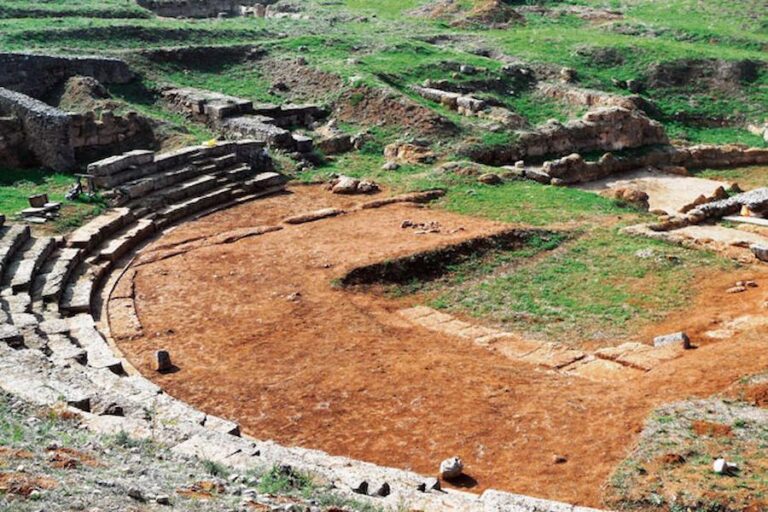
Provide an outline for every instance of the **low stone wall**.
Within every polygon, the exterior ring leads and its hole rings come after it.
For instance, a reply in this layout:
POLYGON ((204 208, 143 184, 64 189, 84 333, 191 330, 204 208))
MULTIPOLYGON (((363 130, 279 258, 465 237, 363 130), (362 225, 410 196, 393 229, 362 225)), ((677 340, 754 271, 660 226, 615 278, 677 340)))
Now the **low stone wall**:
POLYGON ((490 105, 485 101, 474 97, 468 94, 463 94, 430 87, 411 86, 412 90, 422 97, 437 102, 446 107, 457 112, 461 115, 484 118, 500 123, 508 127, 515 128, 521 128, 527 125, 526 120, 520 115, 501 107, 490 105))
POLYGON ((599 160, 592 162, 585 161, 579 154, 574 154, 558 159, 545 162, 541 171, 558 183, 568 184, 588 182, 615 174, 645 167, 663 168, 670 166, 681 166, 689 169, 708 168, 724 168, 751 165, 768 165, 768 148, 751 148, 740 145, 717 146, 713 145, 698 145, 689 147, 668 147, 656 149, 639 156, 618 157, 610 153, 604 154, 599 160))
POLYGON ((0 114, 11 115, 18 119, 24 133, 26 145, 39 163, 44 166, 52 169, 61 171, 70 170, 76 167, 75 155, 74 150, 70 143, 70 132, 71 118, 69 114, 23 94, 6 89, 0 87, 0 114))
POLYGON ((597 109, 586 113, 582 119, 563 123, 551 121, 531 131, 517 131, 518 139, 512 144, 504 146, 472 146, 462 149, 460 152, 480 163, 497 166, 508 165, 525 158, 537 158, 549 155, 562 155, 574 152, 613 151, 656 145, 667 145, 669 141, 662 124, 652 120, 639 111, 616 107, 597 109))
POLYGON ((37 98, 42 98, 50 92, 52 88, 71 77, 79 75, 92 77, 104 84, 124 84, 133 80, 135 76, 125 61, 112 58, 84 56, 80 57, 46 55, 26 53, 14 53, 2 52, 0 56, 0 88, 5 88, 37 98))
POLYGON ((155 145, 154 132, 150 122, 133 111, 123 116, 116 115, 109 111, 104 111, 98 120, 93 112, 85 114, 71 114, 70 143, 74 149, 76 161, 85 162, 93 161, 106 156, 138 148, 152 149, 155 145))
POLYGON ((601 91, 574 87, 566 85, 551 83, 540 83, 537 88, 538 92, 543 96, 560 101, 572 106, 583 106, 591 108, 604 107, 619 107, 630 110, 641 110, 647 113, 653 112, 657 109, 644 98, 638 95, 623 96, 616 94, 612 94, 601 91))
POLYGON ((240 16, 250 13, 265 15, 266 6, 276 3, 278 0, 198 0, 194 1, 188 0, 136 0, 140 6, 153 12, 159 16, 165 17, 188 18, 211 18, 224 14, 230 16, 240 16))
POLYGON ((85 114, 69 113, 20 93, 0 88, 0 115, 8 116, 0 128, 0 155, 7 154, 7 158, 2 160, 11 166, 39 165, 59 171, 70 171, 77 168, 79 162, 93 161, 106 155, 140 147, 151 148, 154 144, 154 133, 150 122, 134 113, 130 113, 125 116, 116 116, 110 111, 103 112, 98 120, 93 112, 85 114))

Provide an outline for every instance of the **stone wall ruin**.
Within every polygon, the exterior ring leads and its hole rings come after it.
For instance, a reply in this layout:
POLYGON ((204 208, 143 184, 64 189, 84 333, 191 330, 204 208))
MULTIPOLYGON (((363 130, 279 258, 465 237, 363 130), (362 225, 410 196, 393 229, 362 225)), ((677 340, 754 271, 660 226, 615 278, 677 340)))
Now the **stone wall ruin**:
POLYGON ((525 158, 538 158, 553 155, 561 155, 574 152, 613 151, 656 145, 667 145, 669 140, 662 125, 646 116, 641 112, 618 107, 606 107, 587 112, 581 119, 563 123, 553 120, 531 131, 518 131, 516 141, 506 146, 474 146, 463 149, 462 152, 474 160, 483 164, 499 166, 511 164, 525 158))
POLYGON ((71 171, 78 167, 79 162, 96 160, 110 154, 140 147, 147 148, 154 144, 153 131, 149 121, 132 112, 122 116, 115 115, 110 111, 104 111, 99 115, 93 112, 83 114, 66 112, 43 101, 58 86, 74 76, 87 76, 105 84, 125 84, 133 80, 135 75, 123 60, 95 57, 67 57, 21 53, 0 53, 0 152, 4 166, 40 165, 58 171, 71 171))
POLYGON ((204 123, 229 138, 253 138, 264 142, 271 147, 302 153, 312 152, 312 140, 307 137, 290 133, 292 127, 309 127, 317 120, 326 116, 326 112, 320 107, 313 105, 254 105, 252 101, 214 92, 190 88, 174 88, 163 91, 162 95, 169 108, 198 122, 204 123))
POLYGON ((59 56, 25 53, 14 53, 2 52, 0 56, 0 86, 35 98, 42 99, 57 85, 74 76, 89 76, 104 84, 125 84, 131 82, 135 77, 127 63, 119 59, 90 56, 59 56))
POLYGON ((222 16, 244 16, 251 15, 259 17, 265 17, 269 6, 275 3, 279 0, 137 0, 138 5, 153 12, 159 16, 178 18, 212 18, 222 16))

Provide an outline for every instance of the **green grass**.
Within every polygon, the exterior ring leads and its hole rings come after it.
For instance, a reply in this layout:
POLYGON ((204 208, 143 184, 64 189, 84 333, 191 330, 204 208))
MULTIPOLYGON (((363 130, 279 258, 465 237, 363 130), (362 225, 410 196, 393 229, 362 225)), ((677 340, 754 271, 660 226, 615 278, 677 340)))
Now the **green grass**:
POLYGON ((625 214, 634 214, 635 212, 622 207, 615 202, 592 193, 569 188, 546 186, 528 181, 515 181, 499 186, 471 185, 461 185, 452 189, 441 204, 448 210, 463 214, 481 216, 495 220, 539 226, 556 223, 581 222, 602 216, 615 216, 625 214))
POLYGON ((729 265, 716 257, 704 252, 680 248, 659 242, 620 235, 614 228, 598 228, 565 245, 561 249, 527 266, 516 267, 508 273, 494 275, 445 291, 434 299, 433 305, 478 316, 516 330, 541 333, 559 341, 608 338, 626 335, 630 326, 661 319, 667 313, 688 303, 690 283, 698 270, 729 265), (660 257, 640 258, 635 253, 647 249, 653 249, 660 257))
POLYGON ((698 177, 720 180, 730 183, 735 182, 739 184, 741 188, 745 190, 764 187, 768 187, 768 166, 753 166, 730 169, 705 169, 694 172, 694 175, 698 177))
POLYGON ((83 224, 86 220, 99 214, 106 207, 98 198, 91 201, 67 201, 64 197, 67 191, 74 183, 74 178, 70 175, 38 169, 0 169, 0 213, 4 214, 9 218, 13 218, 22 210, 29 207, 28 197, 32 195, 47 193, 50 201, 62 203, 61 216, 51 223, 55 232, 66 232, 83 224))

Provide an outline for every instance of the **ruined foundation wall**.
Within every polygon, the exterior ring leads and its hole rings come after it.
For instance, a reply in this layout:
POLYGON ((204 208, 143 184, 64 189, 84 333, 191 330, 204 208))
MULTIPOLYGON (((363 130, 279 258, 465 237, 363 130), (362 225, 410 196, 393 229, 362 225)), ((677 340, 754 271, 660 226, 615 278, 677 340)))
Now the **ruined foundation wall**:
POLYGON ((123 84, 132 81, 135 76, 126 63, 120 59, 97 57, 64 57, 47 55, 23 53, 5 53, 0 53, 0 87, 5 88, 37 98, 42 98, 50 92, 52 88, 71 77, 79 75, 92 77, 104 84, 123 84))
POLYGON ((137 148, 151 148, 154 144, 154 134, 150 122, 134 113, 123 116, 116 116, 110 112, 103 112, 101 118, 97 119, 93 112, 86 114, 75 114, 66 112, 23 94, 0 88, 0 116, 6 116, 0 119, 0 162, 9 166, 39 165, 59 171, 70 171, 78 168, 78 163, 96 160, 110 154, 137 148))
POLYGON ((153 12, 159 16, 168 17, 208 18, 215 17, 222 13, 229 15, 234 15, 238 16, 244 14, 243 8, 251 8, 258 5, 266 6, 276 3, 277 0, 200 0, 196 1, 184 0, 136 0, 140 6, 153 12))
POLYGON ((38 163, 53 170, 63 171, 70 170, 76 167, 74 150, 70 144, 70 135, 71 117, 64 112, 28 96, 0 87, 0 114, 13 116, 17 118, 22 128, 27 145, 38 163))
POLYGON ((93 112, 71 115, 70 144, 74 148, 77 161, 82 162, 90 162, 111 155, 135 149, 152 149, 155 145, 154 132, 150 123, 135 112, 131 112, 124 116, 115 115, 110 111, 104 111, 98 120, 93 112))
POLYGON ((507 146, 481 147, 466 147, 462 152, 477 162, 496 166, 512 164, 521 159, 569 154, 574 152, 613 151, 656 145, 666 145, 669 141, 663 126, 640 112, 619 107, 598 108, 585 114, 582 119, 563 123, 552 121, 534 130, 517 132, 518 138, 516 142, 507 146))
POLYGON ((750 148, 739 145, 716 146, 712 145, 699 145, 687 147, 671 147, 657 149, 638 156, 620 157, 607 153, 598 160, 593 162, 585 161, 581 155, 574 154, 544 163, 542 170, 548 177, 566 184, 589 182, 619 173, 647 167, 684 167, 688 169, 711 168, 723 168, 754 165, 768 165, 768 148, 750 148))

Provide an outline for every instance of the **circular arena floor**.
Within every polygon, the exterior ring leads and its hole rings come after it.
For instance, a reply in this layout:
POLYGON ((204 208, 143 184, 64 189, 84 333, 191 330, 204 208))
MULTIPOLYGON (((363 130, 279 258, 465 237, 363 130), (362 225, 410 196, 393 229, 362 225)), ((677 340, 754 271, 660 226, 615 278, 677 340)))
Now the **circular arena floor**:
MULTIPOLYGON (((458 338, 430 331, 410 323, 396 313, 415 299, 390 299, 371 290, 344 290, 333 282, 351 268, 498 231, 502 224, 401 204, 366 210, 237 239, 226 234, 261 233, 259 226, 278 226, 285 217, 329 207, 348 208, 361 200, 331 195, 319 187, 296 186, 289 193, 245 204, 183 225, 163 235, 143 251, 118 282, 108 306, 112 334, 124 332, 126 324, 137 323, 115 305, 124 297, 133 298, 139 325, 127 336, 114 336, 125 355, 143 373, 173 395, 211 413, 238 421, 246 434, 433 475, 441 459, 457 454, 464 458, 470 478, 456 484, 478 491, 489 487, 587 505, 599 505, 600 486, 626 454, 649 411, 660 403, 717 392, 745 373, 766 367, 768 356, 758 338, 743 334, 728 343, 713 343, 632 379, 596 381, 556 372, 511 359, 458 338), (152 370, 153 354, 158 349, 168 349, 179 371, 161 375, 152 370), (404 219, 420 222, 438 221, 443 229, 439 234, 418 234, 400 227, 404 219), (554 464, 553 455, 566 455, 567 463, 554 464)), ((681 314, 658 328, 669 332, 687 317, 681 314)), ((735 276, 723 275, 701 286, 721 286, 735 276)), ((709 303, 698 311, 714 311, 719 304, 709 303)))

